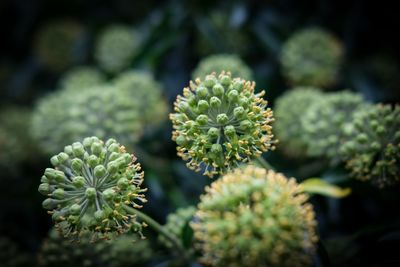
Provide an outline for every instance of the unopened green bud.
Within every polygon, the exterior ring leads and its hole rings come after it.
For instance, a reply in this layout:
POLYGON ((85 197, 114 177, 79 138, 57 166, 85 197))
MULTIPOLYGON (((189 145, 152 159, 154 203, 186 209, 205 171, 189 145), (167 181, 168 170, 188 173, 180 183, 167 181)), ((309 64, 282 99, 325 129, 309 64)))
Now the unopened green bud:
POLYGON ((43 195, 47 195, 51 193, 50 190, 50 185, 47 183, 43 183, 39 185, 38 191, 43 195))
POLYGON ((214 96, 210 98, 210 104, 212 108, 219 108, 221 105, 221 101, 218 97, 214 96))
POLYGON ((208 89, 205 87, 198 87, 196 90, 197 97, 198 95, 200 98, 204 98, 207 97, 208 93, 208 89))
POLYGON ((213 86, 212 90, 214 94, 214 95, 218 96, 222 96, 224 93, 224 87, 222 86, 223 85, 217 84, 213 86))
POLYGON ((60 188, 57 189, 52 192, 52 196, 57 199, 63 199, 65 197, 65 193, 64 189, 60 188))
POLYGON ((107 171, 105 167, 103 165, 99 165, 95 167, 94 170, 94 176, 98 179, 104 177, 104 175, 105 175, 107 171))
POLYGON ((128 187, 129 183, 128 179, 124 178, 120 178, 122 179, 119 179, 117 183, 118 187, 122 189, 126 189, 128 187))
POLYGON ((76 142, 72 144, 72 150, 75 156, 77 157, 81 157, 83 156, 85 152, 84 148, 82 144, 78 142, 76 142))
POLYGON ((235 118, 240 119, 242 119, 244 117, 245 113, 245 111, 243 107, 236 107, 234 110, 234 114, 235 118))
POLYGON ((198 108, 200 112, 203 112, 208 110, 209 109, 209 105, 207 101, 205 100, 199 100, 198 104, 198 108))
POLYGON ((77 176, 73 177, 72 181, 73 185, 77 188, 81 188, 85 185, 85 181, 84 177, 80 176, 77 176))
POLYGON ((206 125, 208 121, 208 116, 204 114, 199 115, 196 119, 196 120, 199 124, 200 125, 206 125))
POLYGON ((217 115, 217 121, 218 123, 223 125, 227 123, 229 119, 228 116, 224 113, 220 113, 222 114, 217 115))
POLYGON ((81 206, 78 204, 73 204, 70 208, 69 210, 72 215, 79 215, 79 214, 81 210, 81 206))
POLYGON ((89 199, 94 199, 96 196, 96 189, 92 187, 88 187, 90 188, 87 188, 85 192, 85 196, 89 199))
POLYGON ((83 161, 80 159, 76 158, 72 160, 71 163, 71 168, 76 172, 78 172, 82 170, 83 165, 83 161))

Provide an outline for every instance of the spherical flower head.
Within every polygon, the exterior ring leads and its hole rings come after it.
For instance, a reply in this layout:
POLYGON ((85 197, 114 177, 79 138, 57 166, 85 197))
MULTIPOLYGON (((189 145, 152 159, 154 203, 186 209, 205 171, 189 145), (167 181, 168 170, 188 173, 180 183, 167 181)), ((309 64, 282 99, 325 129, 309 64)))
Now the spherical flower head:
POLYGON ((136 53, 137 49, 139 45, 139 38, 138 34, 133 30, 127 26, 123 25, 112 25, 103 30, 100 35, 97 41, 95 49, 95 58, 101 68, 110 73, 114 74, 119 72, 123 70, 128 67, 136 53))
POLYGON ((376 105, 358 111, 354 114, 352 128, 351 136, 347 142, 343 145, 341 150, 343 157, 346 161, 346 166, 354 177, 363 181, 369 181, 381 188, 395 184, 400 181, 400 106, 391 107, 390 105, 376 105))
POLYGON ((335 162, 340 159, 340 155, 339 151, 341 146, 346 139, 347 133, 351 129, 352 115, 356 110, 363 108, 368 105, 360 94, 355 93, 348 91, 342 91, 328 94, 318 101, 313 103, 305 112, 301 117, 302 128, 304 141, 307 145, 307 154, 310 156, 325 156, 335 162))
POLYGON ((208 75, 213 72, 220 73, 223 71, 227 72, 230 71, 233 77, 240 77, 246 80, 251 80, 253 76, 251 69, 235 54, 216 54, 207 57, 201 60, 192 74, 193 79, 199 78, 204 79, 208 75))
POLYGON ((54 228, 49 233, 42 245, 39 254, 38 260, 39 266, 58 266, 62 267, 79 266, 93 267, 98 266, 106 266, 115 267, 131 265, 139 264, 149 261, 152 254, 148 240, 141 240, 136 234, 130 233, 118 236, 111 240, 98 240, 94 243, 89 233, 84 233, 78 242, 72 242, 61 234, 54 228))
POLYGON ((141 113, 140 119, 143 121, 143 125, 148 126, 154 126, 166 120, 168 112, 167 104, 162 95, 162 88, 161 84, 157 82, 151 74, 143 71, 126 71, 115 78, 114 83, 115 87, 123 91, 131 97, 129 98, 138 99, 139 108, 141 113))
POLYGON ((278 266, 283 267, 308 266, 315 251, 315 245, 317 240, 315 215, 312 206, 306 202, 308 197, 303 193, 301 188, 293 178, 289 179, 279 173, 252 166, 248 166, 227 174, 206 188, 206 192, 201 198, 194 221, 191 225, 194 230, 195 241, 201 252, 201 261, 212 266, 278 266))
POLYGON ((48 198, 43 201, 43 208, 49 211, 58 228, 67 236, 77 236, 87 230, 97 236, 105 236, 109 233, 122 233, 132 230, 141 230, 141 224, 137 221, 135 216, 128 213, 125 207, 142 208, 141 203, 147 202, 143 193, 147 190, 142 188, 143 174, 139 164, 135 163, 136 159, 133 155, 126 152, 124 147, 112 139, 108 139, 105 143, 96 137, 87 137, 82 142, 77 142, 65 147, 64 151, 52 157, 50 162, 55 168, 47 168, 42 177, 38 191, 48 198))
POLYGON ((31 111, 28 109, 16 106, 10 106, 0 109, 0 166, 3 172, 9 174, 14 174, 18 172, 22 164, 37 158, 37 148, 32 141, 26 129, 30 122, 31 116, 31 111))
POLYGON ((304 114, 309 107, 313 104, 320 101, 323 97, 323 95, 317 88, 311 87, 296 87, 282 95, 276 101, 274 111, 276 120, 274 123, 274 132, 277 138, 280 142, 280 147, 286 155, 293 157, 301 157, 306 155, 307 145, 303 137, 303 132, 301 122, 299 115, 304 114))
MULTIPOLYGON (((164 226, 165 230, 168 232, 173 234, 179 238, 179 240, 182 240, 182 238, 189 226, 190 221, 191 222, 196 211, 196 208, 192 206, 188 206, 190 207, 180 208, 176 211, 175 212, 168 215, 166 224, 164 226)), ((165 246, 169 248, 173 248, 173 244, 167 239, 163 236, 159 236, 159 241, 165 246)))
POLYGON ((84 33, 83 27, 75 21, 69 20, 55 20, 57 21, 52 21, 45 25, 37 34, 35 46, 35 53, 39 59, 41 61, 54 71, 61 71, 79 60, 78 49, 83 37, 84 33))
POLYGON ((234 15, 229 15, 227 12, 216 10, 210 13, 201 21, 202 25, 199 29, 195 37, 196 39, 196 49, 200 55, 208 55, 213 53, 217 53, 222 51, 231 53, 244 54, 249 51, 249 38, 243 28, 243 25, 237 23, 237 19, 233 18, 234 15))
POLYGON ((292 85, 301 85, 321 87, 328 87, 334 84, 337 78, 343 59, 343 48, 341 43, 333 36, 329 33, 319 28, 310 28, 298 32, 288 39, 283 46, 280 59, 282 67, 283 74, 292 85))
POLYGON ((204 80, 198 79, 190 83, 190 87, 184 88, 182 97, 180 94, 174 104, 176 113, 170 115, 174 130, 172 139, 178 144, 177 150, 179 156, 188 161, 187 166, 195 171, 199 171, 204 167, 204 174, 212 177, 217 174, 221 174, 236 167, 242 162, 246 162, 259 156, 264 152, 274 148, 273 136, 271 132, 273 119, 273 111, 267 107, 267 102, 262 97, 266 92, 254 93, 255 83, 238 78, 232 78, 230 73, 221 72, 218 76, 214 73, 206 76, 204 80))
POLYGON ((100 71, 93 67, 85 66, 80 66, 74 68, 70 70, 65 74, 63 76, 60 81, 60 87, 64 89, 75 90, 77 91, 99 85, 105 82, 105 77, 100 71))
POLYGON ((141 100, 132 98, 129 95, 113 86, 97 86, 79 91, 73 90, 63 90, 49 95, 40 100, 33 115, 32 126, 31 130, 33 136, 40 146, 42 150, 50 154, 56 153, 62 147, 77 140, 82 140, 84 137, 94 135, 102 139, 111 138, 116 138, 131 148, 142 134, 142 124, 140 120, 139 107, 138 102, 141 100))

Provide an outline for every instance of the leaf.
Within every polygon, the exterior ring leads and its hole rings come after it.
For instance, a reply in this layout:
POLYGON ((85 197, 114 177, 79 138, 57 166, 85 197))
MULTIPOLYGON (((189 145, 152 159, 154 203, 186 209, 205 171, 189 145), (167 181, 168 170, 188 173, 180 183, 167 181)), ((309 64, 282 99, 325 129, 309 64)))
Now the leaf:
POLYGON ((319 178, 310 178, 308 179, 303 181, 301 184, 303 191, 312 194, 317 194, 326 196, 330 197, 341 198, 348 196, 351 192, 351 188, 342 188, 338 186, 329 183, 319 178))

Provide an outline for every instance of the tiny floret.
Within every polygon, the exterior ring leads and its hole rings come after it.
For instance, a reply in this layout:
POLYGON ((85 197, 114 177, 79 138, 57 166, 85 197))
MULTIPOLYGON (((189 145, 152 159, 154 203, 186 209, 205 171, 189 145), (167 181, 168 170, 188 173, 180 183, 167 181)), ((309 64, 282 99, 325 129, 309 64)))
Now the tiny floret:
POLYGON ((236 167, 242 162, 246 162, 259 156, 264 152, 274 148, 274 143, 271 124, 274 120, 272 110, 267 107, 267 102, 262 97, 266 92, 254 93, 255 83, 238 78, 233 78, 230 73, 221 72, 218 76, 214 73, 207 75, 204 80, 198 79, 190 82, 190 87, 184 88, 183 95, 178 95, 177 99, 174 104, 176 113, 170 115, 174 130, 172 139, 178 144, 178 155, 188 162, 187 166, 196 171, 204 170, 204 174, 212 177, 219 174, 223 174, 227 171, 236 167))

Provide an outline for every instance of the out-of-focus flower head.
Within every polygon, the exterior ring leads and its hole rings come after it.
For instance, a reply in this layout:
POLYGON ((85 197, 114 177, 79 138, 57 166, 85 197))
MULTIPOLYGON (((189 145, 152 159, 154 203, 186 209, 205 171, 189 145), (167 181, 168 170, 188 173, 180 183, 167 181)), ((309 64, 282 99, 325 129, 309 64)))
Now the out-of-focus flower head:
POLYGON ((293 85, 314 86, 323 88, 328 87, 336 83, 338 75, 343 59, 343 48, 341 43, 334 36, 322 29, 316 28, 309 28, 297 32, 290 37, 283 46, 280 59, 283 74, 289 82, 293 85))
POLYGON ((221 73, 223 71, 230 72, 233 77, 240 77, 246 80, 251 80, 253 76, 251 69, 235 54, 216 54, 207 57, 201 60, 192 74, 192 79, 194 80, 197 78, 205 79, 203 78, 213 72, 217 73, 221 73))
POLYGON ((105 78, 103 74, 98 70, 94 67, 84 66, 80 66, 72 69, 63 75, 59 83, 61 88, 65 89, 69 89, 79 91, 83 89, 99 85, 105 82, 105 78))
POLYGON ((301 120, 300 116, 306 113, 307 109, 316 102, 320 102, 324 95, 316 88, 312 87, 296 87, 281 96, 276 100, 274 111, 276 120, 274 123, 274 131, 278 140, 279 140, 280 144, 279 148, 282 148, 285 154, 295 157, 301 157, 306 155, 307 148, 307 144, 305 141, 303 136, 304 132, 302 128, 301 120))

